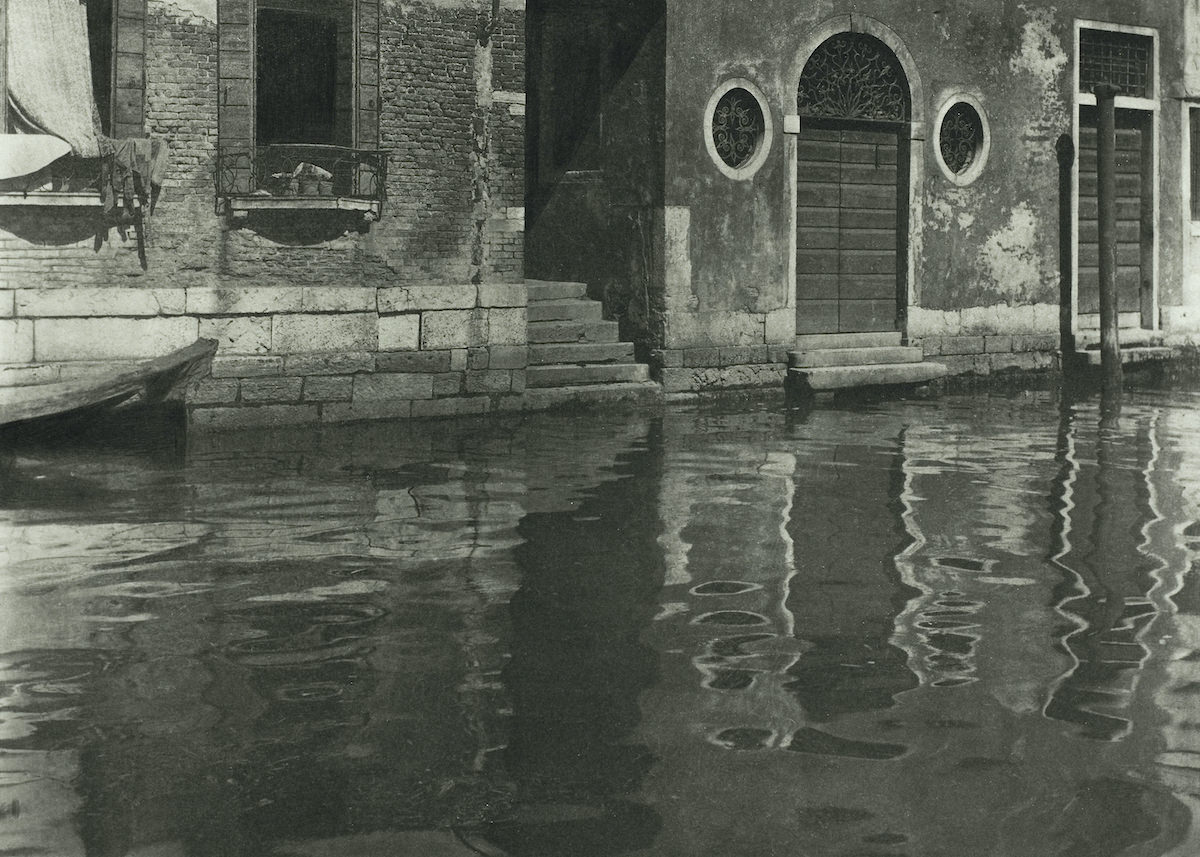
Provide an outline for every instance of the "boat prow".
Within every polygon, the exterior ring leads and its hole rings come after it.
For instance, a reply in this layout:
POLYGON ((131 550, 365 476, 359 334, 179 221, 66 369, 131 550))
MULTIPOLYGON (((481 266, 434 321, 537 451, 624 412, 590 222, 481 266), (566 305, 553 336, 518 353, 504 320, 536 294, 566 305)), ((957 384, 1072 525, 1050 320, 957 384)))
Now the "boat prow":
POLYGON ((217 341, 199 338, 195 343, 171 353, 119 371, 97 372, 85 376, 49 383, 0 389, 0 428, 21 425, 37 420, 87 414, 136 403, 150 405, 163 402, 180 396, 189 383, 204 373, 217 349, 217 341))

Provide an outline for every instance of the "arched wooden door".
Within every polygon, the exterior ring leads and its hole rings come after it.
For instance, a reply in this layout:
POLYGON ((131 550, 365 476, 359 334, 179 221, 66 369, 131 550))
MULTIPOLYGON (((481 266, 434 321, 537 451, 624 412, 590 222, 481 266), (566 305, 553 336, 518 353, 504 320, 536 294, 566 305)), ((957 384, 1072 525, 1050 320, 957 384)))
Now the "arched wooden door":
POLYGON ((797 241, 796 278, 797 333, 830 333, 892 331, 902 329, 907 301, 907 284, 910 91, 897 56, 881 41, 869 35, 849 32, 835 35, 820 45, 806 63, 798 88, 797 241))

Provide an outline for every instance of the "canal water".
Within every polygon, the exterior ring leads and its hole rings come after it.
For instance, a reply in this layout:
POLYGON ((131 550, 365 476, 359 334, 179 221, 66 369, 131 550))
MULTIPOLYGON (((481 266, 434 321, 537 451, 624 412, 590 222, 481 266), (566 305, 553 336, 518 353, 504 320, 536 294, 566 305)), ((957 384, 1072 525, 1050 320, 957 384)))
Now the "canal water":
POLYGON ((312 855, 619 855, 862 857, 1200 855, 1200 400, 1192 394, 1136 393, 1104 429, 1094 401, 1068 406, 1049 393, 834 406, 803 414, 762 404, 735 411, 698 407, 654 415, 544 415, 476 423, 379 424, 327 431, 180 438, 171 432, 62 449, 26 446, 0 454, 0 854, 105 857, 308 857, 312 855))

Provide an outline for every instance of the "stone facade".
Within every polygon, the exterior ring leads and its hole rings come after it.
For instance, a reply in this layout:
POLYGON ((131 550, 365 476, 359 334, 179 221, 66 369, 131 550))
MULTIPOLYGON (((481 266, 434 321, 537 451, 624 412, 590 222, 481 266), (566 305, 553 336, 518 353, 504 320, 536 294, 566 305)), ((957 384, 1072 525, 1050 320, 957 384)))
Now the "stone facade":
MULTIPOLYGON (((812 127, 798 106, 798 85, 809 58, 830 39, 843 33, 872 39, 893 56, 910 99, 895 160, 899 201, 896 332, 957 372, 1057 365, 1061 307, 1066 300, 1068 336, 1094 325, 1076 280, 1097 264, 1085 212, 1089 185, 1085 133, 1091 93, 1080 81, 1081 32, 1088 30, 1142 39, 1150 45, 1148 88, 1119 98, 1118 111, 1143 123, 1142 237, 1125 235, 1122 265, 1140 266, 1140 302, 1122 322, 1169 343, 1193 340, 1200 332, 1200 232, 1187 209, 1190 177, 1187 100, 1197 95, 1199 43, 1196 4, 1083 0, 1058 4, 963 2, 946 9, 918 11, 902 0, 811 4, 766 0, 748 11, 719 0, 665 0, 660 11, 664 29, 643 25, 640 60, 623 66, 590 118, 607 118, 615 107, 659 103, 629 93, 664 91, 661 119, 625 129, 664 166, 661 175, 649 174, 637 218, 650 228, 631 230, 615 215, 598 230, 591 200, 612 197, 637 164, 623 152, 612 151, 586 195, 564 179, 548 194, 550 207, 579 213, 575 220, 558 215, 548 228, 531 218, 527 267, 587 281, 649 358, 667 389, 699 390, 719 385, 772 384, 787 365, 777 357, 798 333, 829 333, 797 310, 799 279, 823 270, 798 233, 798 209, 806 204, 799 181, 820 181, 797 167, 803 126, 812 127), (720 164, 710 144, 716 96, 732 84, 755 92, 767 126, 745 170, 720 164), (974 106, 985 126, 975 166, 955 174, 941 157, 940 133, 947 110, 960 102, 974 106), (768 355, 765 360, 731 372, 721 356, 730 348, 768 355), (594 262, 574 248, 586 242, 619 248, 606 262, 594 262), (1062 173, 1057 148, 1065 143, 1077 154, 1062 173), (556 231, 556 243, 534 240, 546 229, 556 231), (985 343, 976 354, 953 343, 985 343), (1060 236, 1067 240, 1067 258, 1060 258, 1060 236)), ((553 134, 553 126, 575 120, 542 113, 531 114, 529 146, 553 134)), ((530 102, 553 98, 553 84, 531 77, 530 102)), ((587 3, 620 12, 623 0, 587 3)), ((541 0, 538 6, 554 11, 555 0, 541 0)))
POLYGON ((291 286, 194 287, 151 289, 22 289, 0 292, 0 301, 11 317, 0 320, 3 348, 0 384, 40 383, 131 360, 155 357, 205 336, 220 343, 211 374, 191 392, 192 420, 199 426, 232 427, 345 421, 386 417, 467 415, 521 408, 527 357, 525 290, 520 284, 450 285, 347 288, 291 286))

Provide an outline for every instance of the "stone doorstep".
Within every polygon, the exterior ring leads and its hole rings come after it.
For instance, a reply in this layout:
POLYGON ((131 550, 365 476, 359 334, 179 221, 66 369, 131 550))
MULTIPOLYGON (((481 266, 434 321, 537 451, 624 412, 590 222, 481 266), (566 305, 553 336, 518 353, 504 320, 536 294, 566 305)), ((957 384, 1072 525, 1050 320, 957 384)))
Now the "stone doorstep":
POLYGON ((923 359, 923 350, 919 347, 894 346, 896 347, 850 347, 804 351, 791 351, 788 355, 788 367, 803 367, 807 368, 887 364, 920 363, 923 359))
MULTIPOLYGON (((1121 348, 1120 355, 1122 365, 1134 365, 1167 361, 1172 357, 1172 349, 1164 346, 1134 346, 1121 348)), ((1102 353, 1097 349, 1090 349, 1082 351, 1077 351, 1073 359, 1092 367, 1100 367, 1102 363, 1102 353)))
MULTIPOLYGON (((1127 328, 1123 327, 1118 330, 1118 340, 1122 348, 1129 346, 1160 346, 1164 339, 1163 331, 1148 330, 1139 328, 1127 328)), ((1089 348, 1099 348, 1100 342, 1100 331, 1096 329, 1081 329, 1075 333, 1075 342, 1077 350, 1085 350, 1089 348)))
POLYGON ((819 334, 800 334, 795 337, 794 350, 803 351, 850 348, 899 347, 902 343, 902 334, 897 331, 887 332, 819 334))
POLYGON ((789 370, 789 377, 815 391, 833 390, 871 386, 885 386, 907 384, 919 384, 944 377, 948 374, 947 368, 939 363, 921 362, 913 363, 807 368, 793 368, 789 370))

